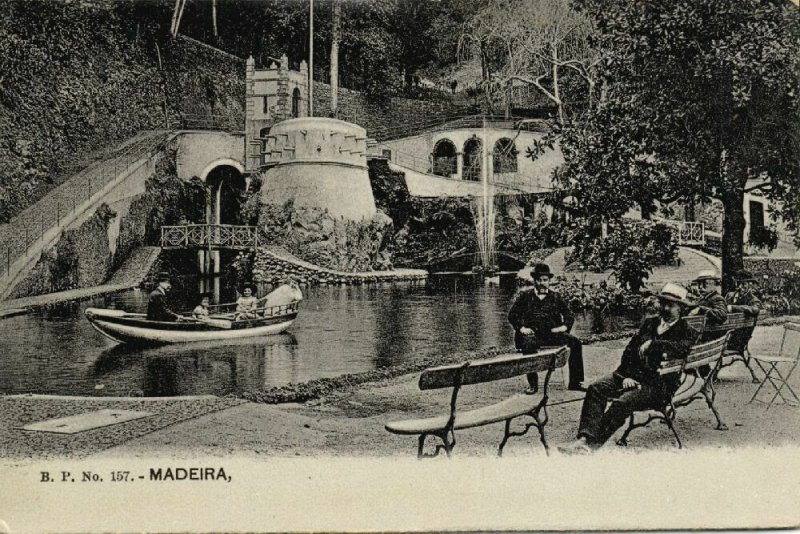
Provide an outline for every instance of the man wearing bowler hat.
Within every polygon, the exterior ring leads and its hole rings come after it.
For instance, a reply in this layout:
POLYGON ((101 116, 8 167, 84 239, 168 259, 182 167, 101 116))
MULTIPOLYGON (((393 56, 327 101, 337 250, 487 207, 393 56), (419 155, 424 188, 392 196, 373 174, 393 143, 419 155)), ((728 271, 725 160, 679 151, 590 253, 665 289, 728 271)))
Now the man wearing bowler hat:
MULTIPOLYGON (((725 299, 728 304, 728 311, 734 313, 744 313, 746 317, 750 318, 758 316, 762 308, 762 302, 755 293, 754 286, 756 280, 751 273, 745 270, 741 270, 734 275, 736 289, 726 294, 725 299)), ((732 332, 728 343, 727 348, 743 355, 753 333, 754 326, 750 327, 737 329, 732 332)), ((757 380, 750 366, 748 365, 754 380, 757 380)))
POLYGON ((167 306, 166 299, 166 295, 171 289, 170 276, 163 272, 158 275, 157 281, 158 285, 149 295, 146 318, 149 320, 171 322, 179 321, 180 317, 167 306))
POLYGON ((630 341, 623 352, 620 365, 612 374, 604 377, 589 386, 583 405, 576 440, 558 448, 564 453, 587 453, 603 445, 635 410, 662 407, 672 396, 679 386, 679 377, 674 375, 662 376, 657 373, 661 361, 686 358, 698 334, 682 317, 684 309, 691 305, 686 299, 688 291, 675 283, 667 283, 657 296, 660 302, 659 316, 646 318, 638 332, 630 341))
MULTIPOLYGON (((534 283, 534 289, 520 291, 510 310, 508 319, 515 331, 515 347, 524 353, 532 353, 540 346, 555 346, 566 345, 570 348, 569 365, 569 390, 585 391, 582 385, 584 374, 581 342, 569 333, 575 319, 565 300, 558 294, 550 290, 550 283, 553 276, 548 265, 540 263, 534 266, 532 276, 534 283)), ((531 387, 534 391, 538 388, 538 379, 534 373, 528 376, 531 387)))

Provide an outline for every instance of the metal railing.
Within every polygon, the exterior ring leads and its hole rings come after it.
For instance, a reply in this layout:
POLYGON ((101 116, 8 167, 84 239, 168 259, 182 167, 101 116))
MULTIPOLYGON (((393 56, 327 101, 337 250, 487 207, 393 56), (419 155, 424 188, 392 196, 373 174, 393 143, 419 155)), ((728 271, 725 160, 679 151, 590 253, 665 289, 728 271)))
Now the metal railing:
POLYGON ((144 157, 152 155, 164 149, 169 136, 168 132, 158 131, 153 134, 129 143, 113 153, 101 163, 90 166, 73 176, 51 191, 44 197, 21 212, 8 224, 0 225, 0 257, 4 264, 0 270, 3 277, 9 277, 11 273, 11 266, 20 259, 27 256, 31 248, 38 243, 43 243, 46 235, 49 231, 60 226, 65 219, 73 216, 81 211, 84 204, 110 183, 130 171, 132 165, 144 157))
POLYGON ((172 130, 201 130, 224 131, 244 131, 244 116, 240 117, 235 117, 226 115, 210 114, 186 114, 182 113, 174 117, 170 117, 169 124, 172 130))
MULTIPOLYGON (((299 302, 293 302, 276 306, 260 307, 254 309, 249 313, 255 313, 258 318, 264 318, 284 316, 298 311, 299 302)), ((209 313, 212 318, 236 318, 236 309, 238 305, 235 303, 225 303, 214 305, 208 305, 209 313)), ((265 301, 265 296, 258 300, 265 301)))
POLYGON ((679 245, 705 245, 705 239, 704 222, 677 221, 677 225, 679 233, 679 245))
POLYGON ((166 249, 173 248, 206 248, 251 249, 258 246, 258 227, 254 226, 214 224, 193 224, 189 225, 161 226, 161 247, 166 249))
POLYGON ((531 119, 523 117, 508 117, 493 115, 467 115, 465 116, 453 116, 422 122, 411 122, 390 127, 370 129, 369 135, 379 141, 383 141, 416 135, 425 132, 454 129, 471 128, 500 128, 545 133, 549 132, 549 128, 544 121, 537 119, 531 119))

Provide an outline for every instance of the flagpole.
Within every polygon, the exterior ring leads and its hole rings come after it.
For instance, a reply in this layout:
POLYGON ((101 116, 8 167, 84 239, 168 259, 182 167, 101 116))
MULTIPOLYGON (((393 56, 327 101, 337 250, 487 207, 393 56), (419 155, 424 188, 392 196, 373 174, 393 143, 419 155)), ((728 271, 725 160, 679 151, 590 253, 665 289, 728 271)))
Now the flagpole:
POLYGON ((308 84, 308 115, 309 117, 313 116, 313 73, 314 69, 313 54, 313 44, 314 22, 313 14, 314 6, 314 0, 310 0, 309 23, 309 61, 308 84))

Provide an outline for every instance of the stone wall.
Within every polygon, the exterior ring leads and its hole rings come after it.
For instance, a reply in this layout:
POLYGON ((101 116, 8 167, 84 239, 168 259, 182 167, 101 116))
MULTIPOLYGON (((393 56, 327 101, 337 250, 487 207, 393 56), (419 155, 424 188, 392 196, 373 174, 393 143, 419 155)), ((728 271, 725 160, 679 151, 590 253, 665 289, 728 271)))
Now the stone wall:
POLYGON ((384 270, 391 268, 391 257, 386 251, 385 238, 392 233, 392 220, 379 211, 373 218, 360 221, 353 221, 333 216, 324 209, 297 207, 290 201, 281 206, 272 204, 261 205, 258 218, 259 226, 269 245, 283 247, 298 258, 325 268, 346 272, 384 270))
POLYGON ((89 219, 75 229, 67 230, 55 246, 44 252, 36 265, 14 289, 10 298, 16 298, 97 285, 105 281, 111 270, 112 256, 108 238, 108 227, 117 214, 103 204, 89 219))
POLYGON ((253 264, 252 279, 257 282, 280 284, 286 277, 291 276, 302 285, 356 285, 376 283, 387 281, 424 280, 427 275, 423 272, 393 272, 351 273, 328 269, 315 265, 297 261, 288 254, 279 249, 269 248, 261 248, 257 251, 253 264))
MULTIPOLYGON (((449 117, 475 113, 475 109, 446 99, 438 100, 419 100, 397 97, 382 99, 370 98, 357 91, 339 88, 338 93, 338 118, 357 124, 366 129, 369 136, 380 140, 385 138, 400 127, 428 123, 449 117)), ((320 82, 314 82, 314 116, 330 116, 331 86, 320 82)))

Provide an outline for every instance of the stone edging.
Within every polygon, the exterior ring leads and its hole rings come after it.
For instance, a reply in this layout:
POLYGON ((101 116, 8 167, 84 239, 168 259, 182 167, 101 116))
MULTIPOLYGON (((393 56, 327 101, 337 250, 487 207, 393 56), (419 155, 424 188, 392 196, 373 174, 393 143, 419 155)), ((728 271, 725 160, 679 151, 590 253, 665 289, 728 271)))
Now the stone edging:
POLYGON ((289 253, 273 247, 261 247, 253 271, 253 278, 255 282, 278 283, 287 276, 291 275, 302 285, 312 285, 351 284, 356 285, 394 281, 419 281, 427 279, 427 271, 410 269, 395 271, 356 272, 350 273, 328 269, 307 262, 295 257, 289 253))
MULTIPOLYGON (((468 360, 485 358, 514 351, 514 348, 501 348, 493 347, 486 350, 449 355, 432 356, 419 361, 409 362, 386 368, 328 378, 317 379, 306 382, 276 387, 260 391, 248 391, 238 396, 249 401, 270 404, 297 402, 303 402, 314 399, 351 387, 371 382, 376 382, 407 374, 415 373, 434 366, 460 362, 468 360)), ((585 345, 601 342, 628 338, 635 334, 637 330, 630 329, 606 334, 594 334, 582 337, 581 342, 585 345)), ((773 326, 792 321, 800 321, 798 316, 767 317, 757 326, 773 326)))

